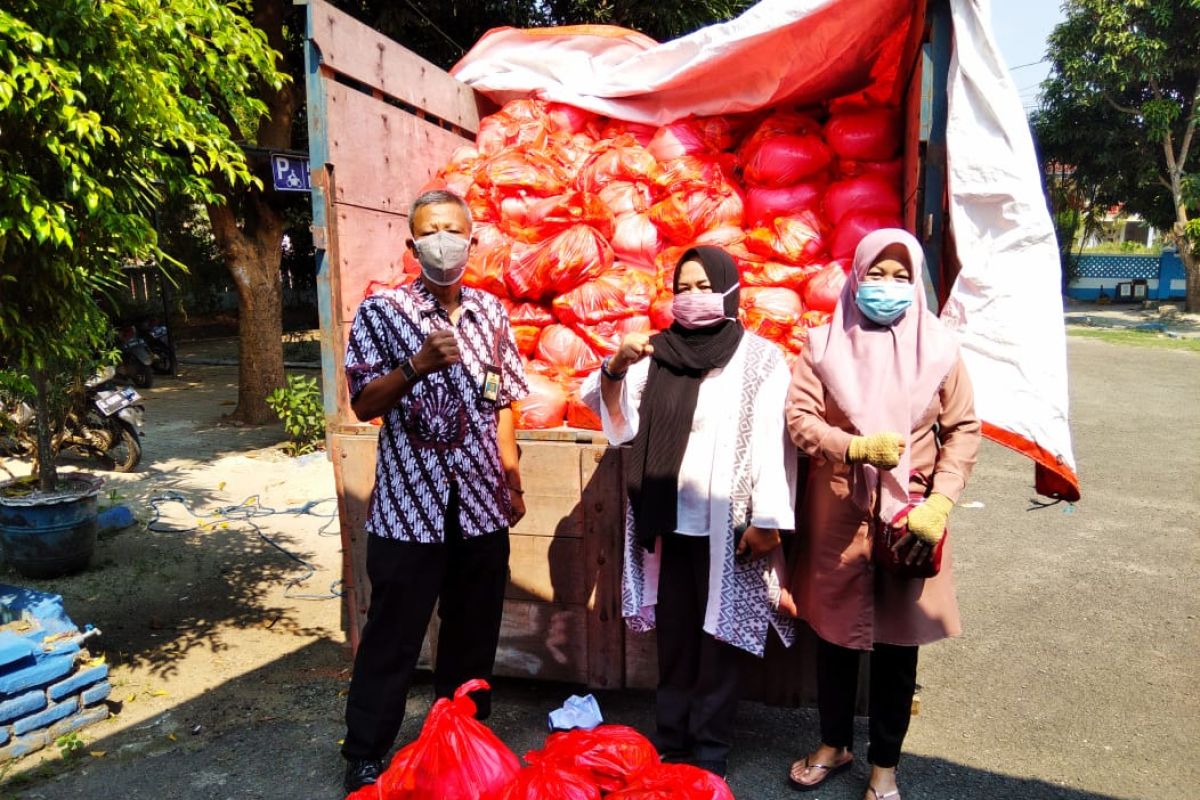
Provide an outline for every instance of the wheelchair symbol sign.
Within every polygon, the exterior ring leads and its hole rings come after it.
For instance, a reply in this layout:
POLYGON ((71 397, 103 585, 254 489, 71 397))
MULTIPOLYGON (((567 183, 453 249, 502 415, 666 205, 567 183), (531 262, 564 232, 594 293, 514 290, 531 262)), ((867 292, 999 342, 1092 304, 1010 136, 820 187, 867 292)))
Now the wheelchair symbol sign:
POLYGON ((300 157, 272 154, 271 159, 273 186, 278 191, 311 191, 311 186, 308 159, 300 157))

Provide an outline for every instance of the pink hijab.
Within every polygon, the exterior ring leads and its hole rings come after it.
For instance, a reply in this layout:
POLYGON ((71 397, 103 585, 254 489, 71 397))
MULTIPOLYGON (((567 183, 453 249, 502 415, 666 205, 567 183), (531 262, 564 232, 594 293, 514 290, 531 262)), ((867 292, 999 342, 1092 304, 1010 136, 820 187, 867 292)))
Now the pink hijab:
POLYGON ((854 468, 853 497, 859 506, 869 512, 871 489, 880 481, 880 518, 890 521, 908 502, 912 430, 937 398, 940 387, 959 357, 959 345, 951 333, 927 307, 923 285, 924 255, 920 244, 909 232, 899 229, 880 229, 865 236, 856 249, 852 272, 844 287, 830 325, 810 330, 808 341, 815 374, 861 435, 895 431, 905 437, 907 448, 896 468, 884 471, 863 463, 854 468), (913 305, 892 326, 880 326, 865 318, 854 299, 862 278, 885 248, 898 244, 906 248, 912 282, 916 288, 913 305))

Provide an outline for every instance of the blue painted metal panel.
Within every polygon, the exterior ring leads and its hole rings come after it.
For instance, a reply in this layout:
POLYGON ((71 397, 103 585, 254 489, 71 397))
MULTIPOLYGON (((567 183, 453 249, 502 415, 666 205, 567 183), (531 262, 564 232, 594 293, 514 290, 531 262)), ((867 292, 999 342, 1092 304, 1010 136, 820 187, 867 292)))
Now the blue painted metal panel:
POLYGON ((930 0, 927 14, 930 24, 929 58, 932 65, 922 76, 922 95, 928 92, 930 99, 930 113, 925 165, 924 198, 922 213, 917 225, 917 235, 923 244, 927 263, 927 273, 939 303, 947 288, 943 273, 946 218, 944 202, 946 188, 948 96, 947 87, 953 37, 952 22, 948 0, 930 0))

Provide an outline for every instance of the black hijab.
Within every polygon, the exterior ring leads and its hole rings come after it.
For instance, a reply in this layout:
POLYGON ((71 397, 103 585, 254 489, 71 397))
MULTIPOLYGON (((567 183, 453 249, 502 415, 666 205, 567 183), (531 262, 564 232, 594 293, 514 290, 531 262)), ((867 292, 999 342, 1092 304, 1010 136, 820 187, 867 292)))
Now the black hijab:
MULTIPOLYGON (((638 543, 652 552, 657 536, 675 532, 677 525, 677 497, 678 475, 689 438, 701 380, 709 370, 724 367, 736 352, 743 334, 743 327, 737 319, 741 291, 736 288, 723 299, 727 320, 711 327, 692 330, 675 323, 668 329, 652 337, 653 355, 639 410, 640 421, 626 468, 627 489, 634 517, 638 543)), ((739 283, 738 271, 732 258, 719 247, 699 246, 686 251, 677 263, 672 290, 678 293, 680 268, 685 261, 698 261, 703 267, 714 293, 722 294, 739 283)))

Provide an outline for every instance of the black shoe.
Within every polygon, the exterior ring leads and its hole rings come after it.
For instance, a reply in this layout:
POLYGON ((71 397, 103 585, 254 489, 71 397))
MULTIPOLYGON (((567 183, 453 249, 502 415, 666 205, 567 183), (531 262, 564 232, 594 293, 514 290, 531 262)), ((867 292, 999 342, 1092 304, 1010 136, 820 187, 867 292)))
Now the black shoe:
POLYGON ((376 783, 383 770, 383 761, 374 759, 351 759, 347 765, 344 778, 344 789, 349 794, 364 786, 376 783))

